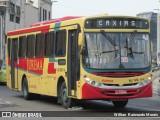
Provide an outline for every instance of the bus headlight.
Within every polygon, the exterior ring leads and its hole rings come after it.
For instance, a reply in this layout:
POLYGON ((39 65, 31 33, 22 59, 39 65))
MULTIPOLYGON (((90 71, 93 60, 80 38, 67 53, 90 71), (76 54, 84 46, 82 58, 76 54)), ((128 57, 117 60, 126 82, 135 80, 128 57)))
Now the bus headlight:
POLYGON ((86 83, 87 83, 95 87, 101 87, 102 85, 102 84, 92 80, 85 75, 83 75, 83 77, 86 83))
POLYGON ((145 80, 143 81, 139 83, 138 82, 139 87, 142 87, 147 85, 152 81, 148 80, 145 80))
POLYGON ((148 80, 152 80, 152 79, 151 75, 148 79, 148 80))

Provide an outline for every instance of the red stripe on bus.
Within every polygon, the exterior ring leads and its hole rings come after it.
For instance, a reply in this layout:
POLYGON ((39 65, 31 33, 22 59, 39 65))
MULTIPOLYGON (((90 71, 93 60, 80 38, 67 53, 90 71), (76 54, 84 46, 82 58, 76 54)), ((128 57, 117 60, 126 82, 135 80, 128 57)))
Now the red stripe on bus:
POLYGON ((32 32, 41 31, 43 33, 49 32, 50 25, 45 25, 47 26, 33 27, 35 28, 32 27, 27 29, 19 30, 11 32, 8 32, 7 34, 8 36, 15 35, 28 33, 32 32))
POLYGON ((19 58, 19 61, 18 68, 25 70, 27 70, 28 62, 27 64, 27 59, 21 58, 19 58))
POLYGON ((45 25, 48 24, 60 22, 73 19, 80 18, 82 16, 67 16, 65 17, 54 19, 47 21, 38 22, 31 25, 32 27, 35 26, 45 25))
MULTIPOLYGON (((14 67, 22 70, 27 71, 28 69, 28 73, 29 72, 41 75, 43 74, 44 60, 44 58, 31 58, 23 59, 25 58, 20 58, 19 60, 14 62, 14 67)), ((9 58, 8 63, 10 65, 11 65, 11 61, 9 58)))

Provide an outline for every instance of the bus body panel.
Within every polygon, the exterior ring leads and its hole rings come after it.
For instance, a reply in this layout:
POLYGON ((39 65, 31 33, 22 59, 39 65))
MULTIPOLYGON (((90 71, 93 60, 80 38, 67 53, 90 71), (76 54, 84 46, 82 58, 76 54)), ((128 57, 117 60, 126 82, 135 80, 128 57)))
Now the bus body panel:
MULTIPOLYGON (((96 75, 91 70, 87 70, 82 64, 82 51, 85 37, 84 35, 78 38, 78 47, 80 48, 79 57, 80 61, 79 80, 74 81, 75 88, 69 87, 73 85, 68 82, 68 71, 67 67, 68 63, 68 52, 70 48, 68 46, 69 42, 69 32, 73 30, 77 30, 79 25, 82 33, 89 32, 100 32, 100 29, 84 29, 84 22, 88 18, 80 18, 56 23, 51 23, 47 25, 35 26, 25 29, 14 31, 8 33, 8 38, 12 39, 14 38, 18 38, 21 36, 27 36, 33 34, 53 32, 55 33, 60 30, 66 30, 66 53, 64 57, 55 57, 57 56, 50 57, 34 58, 36 57, 30 58, 18 58, 17 63, 17 67, 14 69, 17 70, 17 78, 16 82, 18 91, 22 91, 22 82, 25 75, 28 81, 29 92, 39 94, 53 96, 58 96, 57 89, 59 78, 63 78, 67 86, 70 90, 70 96, 68 97, 79 99, 85 99, 83 100, 90 99, 125 99, 145 97, 152 97, 152 82, 145 86, 140 88, 134 89, 136 88, 130 88, 126 90, 132 92, 135 95, 128 95, 128 93, 125 95, 120 95, 114 94, 116 90, 124 90, 122 89, 113 89, 115 88, 104 89, 92 86, 86 83, 83 77, 85 74, 89 78, 93 80, 102 84, 117 84, 122 87, 125 84, 132 84, 141 82, 147 79, 151 76, 151 70, 141 71, 145 73, 138 76, 126 77, 104 77, 96 75), (59 61, 60 62, 64 62, 65 60, 66 64, 60 65, 59 61), (111 94, 107 96, 107 92, 111 92, 111 94)), ((11 75, 10 73, 11 69, 11 60, 7 53, 7 86, 12 90, 11 75)), ((104 29, 105 31, 110 32, 133 32, 133 30, 137 30, 137 32, 142 32, 149 33, 149 29, 129 29, 104 29)), ((106 15, 102 18, 107 17, 106 15)), ((132 18, 137 18, 136 16, 132 18)), ((128 18, 123 16, 121 17, 128 18)))
POLYGON ((148 84, 147 86, 139 88, 136 88, 132 89, 134 88, 122 89, 105 89, 97 88, 87 84, 84 84, 82 90, 82 99, 91 99, 89 100, 97 99, 104 100, 119 99, 126 99, 137 98, 148 97, 152 97, 152 83, 148 84), (122 91, 122 90, 128 92, 126 93, 120 93, 116 93, 117 90, 122 91))

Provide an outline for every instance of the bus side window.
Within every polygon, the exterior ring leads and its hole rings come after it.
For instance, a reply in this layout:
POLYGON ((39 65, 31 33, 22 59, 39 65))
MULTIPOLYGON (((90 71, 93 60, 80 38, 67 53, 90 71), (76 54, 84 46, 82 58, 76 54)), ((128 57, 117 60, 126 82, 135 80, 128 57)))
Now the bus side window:
POLYGON ((26 56, 26 49, 27 45, 26 36, 23 36, 19 37, 19 53, 18 54, 19 58, 25 58, 26 56))
POLYGON ((44 57, 44 46, 45 48, 44 34, 42 33, 38 34, 36 36, 36 42, 35 47, 36 45, 35 50, 35 57, 44 57))
POLYGON ((48 32, 50 33, 46 33, 45 36, 45 55, 46 57, 50 57, 53 56, 54 50, 54 32, 48 32))
POLYGON ((35 35, 28 35, 27 38, 27 57, 29 58, 33 58, 35 53, 35 35))
POLYGON ((55 55, 58 57, 64 57, 66 54, 66 31, 65 30, 61 30, 61 31, 56 32, 56 38, 55 49, 56 47, 55 51, 55 55))

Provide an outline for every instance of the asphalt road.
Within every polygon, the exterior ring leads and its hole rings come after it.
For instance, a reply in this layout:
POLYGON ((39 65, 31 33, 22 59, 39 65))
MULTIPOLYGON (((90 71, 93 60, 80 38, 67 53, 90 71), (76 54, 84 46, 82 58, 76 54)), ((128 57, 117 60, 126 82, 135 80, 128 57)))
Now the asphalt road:
MULTIPOLYGON (((52 97, 44 96, 43 96, 38 100, 34 100, 28 101, 24 100, 21 92, 18 92, 10 90, 7 86, 3 85, 0 86, 0 111, 68 111, 80 111, 85 112, 92 116, 99 114, 99 116, 100 116, 107 113, 112 113, 131 112, 138 112, 136 111, 142 112, 146 111, 151 112, 156 112, 160 113, 160 96, 158 96, 157 91, 159 77, 155 77, 158 76, 158 72, 155 72, 154 75, 155 78, 153 82, 153 97, 149 98, 145 98, 133 99, 129 100, 129 102, 125 108, 118 109, 113 106, 111 102, 103 101, 98 101, 94 100, 92 101, 88 101, 82 102, 82 106, 69 109, 64 109, 61 105, 57 104, 56 99, 52 97), (98 111, 103 111, 101 110, 105 110, 105 113, 98 111)), ((57 114, 62 114, 63 117, 64 112, 60 112, 57 114)))

